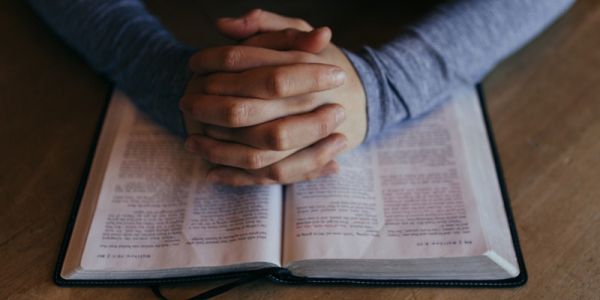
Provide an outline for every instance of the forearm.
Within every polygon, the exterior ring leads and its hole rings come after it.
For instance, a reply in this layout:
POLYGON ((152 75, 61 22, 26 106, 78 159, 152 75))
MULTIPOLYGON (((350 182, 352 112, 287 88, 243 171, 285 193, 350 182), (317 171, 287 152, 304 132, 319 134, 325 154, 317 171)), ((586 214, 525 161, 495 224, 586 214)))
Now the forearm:
POLYGON ((394 40, 379 49, 366 48, 358 54, 347 53, 360 76, 367 96, 368 124, 367 140, 372 139, 386 128, 406 119, 421 115, 449 97, 453 91, 462 86, 475 84, 498 62, 522 46, 540 32, 572 4, 574 0, 555 0, 551 1, 529 0, 459 0, 441 5, 394 40))
POLYGON ((165 30, 155 17, 148 13, 141 2, 136 0, 76 1, 63 1, 29 0, 30 4, 61 37, 81 54, 95 69, 108 77, 120 89, 130 96, 138 107, 170 130, 182 136, 185 132, 178 105, 178 101, 190 76, 186 63, 194 51, 176 40, 169 32, 165 30))

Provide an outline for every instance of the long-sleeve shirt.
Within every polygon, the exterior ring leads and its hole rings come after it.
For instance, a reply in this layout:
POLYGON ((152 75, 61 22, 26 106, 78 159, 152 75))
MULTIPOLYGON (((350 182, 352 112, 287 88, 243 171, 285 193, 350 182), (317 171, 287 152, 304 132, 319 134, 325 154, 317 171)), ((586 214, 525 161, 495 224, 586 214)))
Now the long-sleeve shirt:
MULTIPOLYGON (((454 91, 462 86, 475 84, 501 60, 525 44, 570 7, 574 0, 456 0, 442 3, 391 41, 378 49, 366 47, 356 53, 345 51, 361 79, 367 98, 368 129, 366 139, 371 140, 387 128, 407 119, 421 115, 451 96, 454 91)), ((131 98, 138 107, 168 129, 181 136, 186 135, 178 103, 191 74, 187 67, 187 62, 196 49, 187 46, 174 38, 144 6, 140 0, 106 0, 102 1, 84 0, 29 0, 30 4, 61 37, 81 54, 98 71, 104 74, 131 98)))

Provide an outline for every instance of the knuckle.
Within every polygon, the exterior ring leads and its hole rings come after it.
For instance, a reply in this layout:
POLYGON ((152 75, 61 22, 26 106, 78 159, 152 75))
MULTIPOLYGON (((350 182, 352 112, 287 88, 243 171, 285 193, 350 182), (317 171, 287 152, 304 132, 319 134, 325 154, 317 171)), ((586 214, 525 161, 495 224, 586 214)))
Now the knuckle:
POLYGON ((289 41, 293 41, 296 39, 297 35, 296 36, 297 30, 290 28, 288 28, 283 30, 283 34, 286 40, 287 39, 289 41))
POLYGON ((243 55, 242 50, 236 47, 227 47, 224 51, 222 59, 223 68, 226 70, 235 70, 240 64, 242 60, 243 55))
POLYGON ((263 10, 261 9, 256 8, 251 10, 243 17, 243 21, 242 25, 244 29, 248 29, 256 26, 260 27, 262 22, 263 16, 263 10))
POLYGON ((218 80, 213 76, 209 76, 204 80, 203 85, 203 92, 207 94, 217 95, 220 94, 220 86, 218 80))
POLYGON ((318 127, 318 131, 319 137, 325 137, 332 131, 330 123, 331 122, 325 121, 322 122, 321 121, 318 127))
POLYGON ((284 97, 288 92, 290 88, 290 83, 285 74, 285 73, 277 69, 272 72, 267 81, 267 89, 272 97, 284 97))
POLYGON ((296 34, 297 30, 291 28, 287 28, 282 31, 285 36, 288 37, 295 37, 295 32, 296 34))
POLYGON ((194 119, 200 121, 204 120, 204 111, 203 106, 196 102, 191 104, 191 114, 194 119))
POLYGON ((282 126, 278 126, 271 130, 268 136, 268 143, 270 147, 274 150, 286 150, 290 148, 290 141, 289 130, 282 126))
POLYGON ((327 149, 323 149, 319 151, 318 151, 316 155, 314 157, 314 161, 316 166, 321 167, 328 163, 331 159, 331 155, 330 152, 332 151, 327 151, 327 149))
POLYGON ((317 132, 319 137, 324 137, 329 135, 335 128, 335 124, 334 126, 335 121, 334 117, 333 117, 329 115, 321 115, 318 123, 317 132))
POLYGON ((244 167, 250 169, 258 169, 263 167, 264 165, 264 160, 263 156, 260 152, 252 151, 248 153, 245 156, 243 163, 244 167))
POLYGON ((322 101, 323 100, 314 93, 310 93, 302 96, 297 100, 299 101, 293 101, 289 107, 289 111, 292 112, 296 112, 300 111, 305 112, 314 110, 317 107, 321 104, 322 101))
POLYGON ((225 123, 230 126, 235 127, 239 127, 244 125, 248 119, 249 113, 248 105, 242 102, 234 102, 227 106, 225 113, 225 123))
POLYGON ((258 8, 254 8, 256 9, 252 9, 247 15, 247 18, 252 19, 259 19, 263 13, 263 10, 258 8))
POLYGON ((216 147, 210 147, 209 149, 205 151, 205 159, 210 162, 212 163, 219 164, 221 161, 221 157, 219 149, 216 147))
POLYGON ((297 18, 293 18, 292 21, 293 27, 298 29, 300 30, 304 30, 308 31, 312 30, 312 26, 309 23, 302 19, 297 18))
POLYGON ((279 182, 283 182, 285 180, 285 176, 286 177, 284 168, 278 165, 275 165, 269 168, 268 177, 269 178, 275 181, 279 182))

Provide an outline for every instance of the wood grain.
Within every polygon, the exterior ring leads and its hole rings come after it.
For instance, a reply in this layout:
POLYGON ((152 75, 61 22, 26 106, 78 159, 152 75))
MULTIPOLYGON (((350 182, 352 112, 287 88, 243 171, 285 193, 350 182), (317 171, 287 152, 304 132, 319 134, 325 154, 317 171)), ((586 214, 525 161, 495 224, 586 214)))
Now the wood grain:
MULTIPOLYGON (((285 286, 263 281, 257 281, 235 289, 219 298, 246 299, 280 298, 288 299, 342 298, 349 299, 463 299, 468 297, 502 299, 600 299, 600 131, 600 1, 581 0, 565 15, 529 45, 499 65, 484 81, 485 93, 530 278, 526 286, 514 289, 368 288, 344 287, 285 286)), ((0 30, 3 42, 0 48, 0 250, 0 299, 85 299, 92 298, 125 299, 153 298, 152 294, 147 288, 59 288, 52 283, 51 276, 68 217, 109 87, 108 82, 96 74, 49 30, 21 0, 0 1, 0 30)), ((342 32, 335 41, 351 47, 365 40, 376 44, 390 37, 390 31, 343 27, 351 18, 348 11, 329 19, 323 16, 337 8, 328 4, 318 13, 306 8, 301 0, 279 5, 277 1, 265 1, 256 5, 235 1, 210 7, 206 2, 182 1, 169 8, 166 2, 151 2, 150 6, 181 39, 197 45, 206 37, 222 43, 206 25, 217 15, 235 14, 255 5, 304 17, 317 24, 333 24, 334 32, 342 32), (204 10, 204 21, 197 21, 194 11, 204 10), (361 40, 361 35, 369 32, 369 36, 361 40)), ((223 282, 212 282, 165 289, 165 294, 174 299, 186 298, 223 282)), ((366 15, 374 20, 383 11, 371 10, 366 15)), ((389 29, 391 23, 382 22, 389 29)))

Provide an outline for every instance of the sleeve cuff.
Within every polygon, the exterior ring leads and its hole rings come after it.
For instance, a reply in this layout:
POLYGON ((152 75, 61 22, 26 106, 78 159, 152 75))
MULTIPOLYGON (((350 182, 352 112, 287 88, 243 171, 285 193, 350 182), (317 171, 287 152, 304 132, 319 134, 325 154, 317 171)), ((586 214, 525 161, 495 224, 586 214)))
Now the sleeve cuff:
POLYGON ((361 81, 366 96, 367 110, 367 133, 364 142, 369 142, 375 139, 386 127, 386 121, 389 115, 393 114, 395 120, 405 120, 408 116, 407 110, 403 105, 392 110, 387 105, 391 98, 387 94, 390 92, 386 88, 387 80, 382 68, 379 67, 377 62, 373 56, 372 50, 365 46, 358 54, 342 49, 354 67, 361 81))

